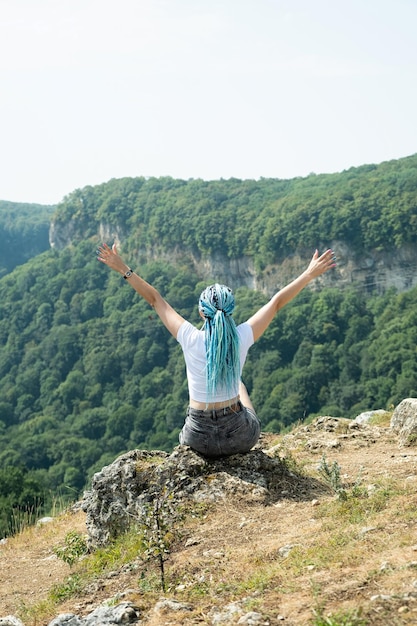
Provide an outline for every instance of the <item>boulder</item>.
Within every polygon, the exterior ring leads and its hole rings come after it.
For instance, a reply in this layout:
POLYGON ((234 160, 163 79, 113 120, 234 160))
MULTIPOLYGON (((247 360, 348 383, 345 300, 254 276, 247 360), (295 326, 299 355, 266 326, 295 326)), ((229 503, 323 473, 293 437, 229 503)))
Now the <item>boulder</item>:
POLYGON ((115 626, 122 623, 123 624, 138 623, 140 615, 138 608, 129 602, 124 602, 114 606, 101 605, 83 619, 72 613, 59 615, 48 624, 48 626, 115 626))
POLYGON ((255 503, 267 503, 277 499, 283 489, 288 494, 289 485, 293 484, 294 497, 300 498, 311 486, 312 479, 289 472, 285 462, 279 458, 276 450, 266 451, 255 449, 247 453, 219 459, 207 459, 186 446, 177 446, 171 454, 159 451, 133 450, 121 456, 93 476, 91 490, 85 493, 81 505, 86 514, 86 521, 89 548, 102 546, 125 531, 135 520, 139 520, 149 505, 157 499, 169 496, 171 508, 187 506, 191 503, 212 502, 235 496, 255 503))
POLYGON ((396 407, 392 415, 390 426, 393 431, 399 435, 400 446, 408 446, 417 444, 417 398, 406 398, 396 407))
POLYGON ((49 623, 48 626, 81 626, 82 622, 80 618, 76 615, 71 613, 66 613, 64 614, 60 614, 49 623))
POLYGON ((372 419, 381 417, 385 416, 387 412, 383 409, 379 409, 377 410, 372 410, 363 412, 356 416, 354 420, 353 419, 354 423, 361 424, 365 424, 369 423, 372 419))
POLYGON ((0 626, 24 626, 22 622, 17 618, 14 616, 10 615, 0 619, 0 626))

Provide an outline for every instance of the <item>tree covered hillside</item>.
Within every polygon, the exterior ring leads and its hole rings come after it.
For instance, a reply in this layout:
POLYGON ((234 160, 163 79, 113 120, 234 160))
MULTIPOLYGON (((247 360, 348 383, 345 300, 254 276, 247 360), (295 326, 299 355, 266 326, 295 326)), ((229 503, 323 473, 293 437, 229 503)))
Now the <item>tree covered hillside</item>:
POLYGON ((136 257, 147 247, 168 250, 175 247, 205 256, 221 252, 233 258, 246 254, 254 259, 256 268, 261 269, 270 263, 277 262, 296 251, 326 246, 336 240, 348 242, 353 253, 369 249, 391 250, 417 242, 417 155, 405 159, 351 169, 339 174, 311 176, 289 180, 263 179, 259 181, 234 179, 217 181, 131 178, 113 180, 105 184, 76 190, 59 205, 55 219, 57 226, 70 224, 74 242, 97 234, 99 222, 122 229, 125 249, 136 257))
MULTIPOLYGON (((161 260, 139 264, 141 245, 196 247, 200 252, 226 247, 230 255, 253 250, 261 266, 261 259, 277 256, 278 240, 288 250, 313 236, 305 222, 310 212, 315 217, 310 224, 325 220, 315 236, 340 238, 345 224, 344 215, 363 222, 353 241, 359 250, 372 225, 388 229, 390 238, 373 242, 387 248, 416 240, 415 209, 416 157, 408 160, 350 170, 344 174, 285 181, 223 181, 219 182, 125 179, 72 193, 57 210, 58 225, 72 224, 73 242, 61 250, 48 250, 16 268, 0 280, 0 535, 9 532, 12 516, 26 506, 47 506, 52 493, 75 499, 89 481, 92 474, 126 450, 136 448, 171 450, 177 443, 187 404, 185 370, 181 350, 146 302, 141 300, 124 280, 95 260, 98 222, 112 224, 125 234, 123 249, 125 258, 186 317, 198 325, 197 299, 203 287, 186 255, 175 264, 161 260), (353 191, 345 204, 336 180, 353 191), (394 219, 395 215, 407 215, 406 225, 394 219), (200 195, 200 212, 195 204, 197 190, 200 195), (360 212, 358 197, 367 199, 360 212), (275 226, 286 220, 286 230, 275 226), (400 192, 400 180, 408 181, 400 192)), ((306 290, 277 316, 265 335, 251 350, 243 375, 265 430, 281 431, 293 423, 321 413, 349 417, 367 409, 391 407, 405 397, 417 395, 417 288, 401 294, 389 291, 382 296, 366 297, 363 293, 331 287, 318 291, 306 290)), ((237 296, 236 323, 245 319, 267 299, 264 294, 231 284, 237 296)))
POLYGON ((25 262, 49 248, 49 229, 50 221, 55 210, 55 206, 50 206, 0 201, 0 276, 9 272, 15 267, 25 262))

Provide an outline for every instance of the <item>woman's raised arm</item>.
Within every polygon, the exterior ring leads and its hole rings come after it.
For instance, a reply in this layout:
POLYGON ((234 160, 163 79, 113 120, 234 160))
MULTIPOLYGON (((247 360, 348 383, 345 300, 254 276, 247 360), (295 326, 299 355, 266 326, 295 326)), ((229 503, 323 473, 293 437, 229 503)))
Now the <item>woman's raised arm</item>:
POLYGON ((334 253, 330 248, 320 256, 317 249, 315 252, 307 269, 294 280, 279 291, 247 321, 252 328, 255 342, 261 336, 268 327, 277 312, 293 299, 306 286, 314 279, 336 266, 334 253))
POLYGON ((97 259, 122 275, 131 286, 141 296, 153 307, 163 323, 172 335, 176 338, 180 326, 185 321, 183 317, 177 313, 153 286, 148 283, 126 265, 118 253, 115 242, 111 248, 105 243, 101 247, 99 245, 97 259))

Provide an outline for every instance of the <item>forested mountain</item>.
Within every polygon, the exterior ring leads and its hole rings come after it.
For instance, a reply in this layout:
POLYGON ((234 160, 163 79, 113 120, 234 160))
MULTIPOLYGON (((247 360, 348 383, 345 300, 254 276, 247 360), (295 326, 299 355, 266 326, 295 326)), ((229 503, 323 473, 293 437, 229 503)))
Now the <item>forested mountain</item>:
POLYGON ((36 204, 14 203, 0 200, 0 277, 9 272, 15 267, 25 262, 49 248, 49 232, 50 222, 56 207, 36 204))
POLYGON ((287 180, 265 179, 255 180, 185 181, 168 178, 148 179, 141 178, 113 180, 105 184, 74 191, 59 205, 54 224, 69 225, 73 242, 98 234, 98 224, 106 224, 124 234, 129 252, 136 254, 148 247, 166 249, 179 248, 204 256, 221 252, 232 258, 248 254, 258 268, 282 260, 299 249, 310 249, 334 241, 347 241, 353 253, 361 253, 368 249, 397 249, 406 244, 415 244, 417 228, 416 197, 417 155, 400 160, 354 168, 339 174, 312 176, 287 180))
MULTIPOLYGON (((170 450, 177 442, 187 403, 185 369, 180 348, 152 311, 121 278, 96 261, 95 250, 102 237, 120 240, 126 260, 160 291, 185 317, 198 324, 197 299, 208 278, 216 280, 205 260, 251 258, 256 276, 267 276, 274 267, 286 267, 287 255, 311 256, 313 249, 337 241, 359 259, 371 250, 400 257, 402 248, 414 249, 417 239, 417 156, 398 161, 352 169, 342 173, 282 181, 181 181, 170 179, 122 179, 72 192, 56 209, 51 230, 52 247, 12 270, 0 280, 0 534, 10 531, 10 511, 29 505, 40 506, 53 494, 75 499, 95 472, 122 452, 135 447, 170 450)), ((319 413, 350 417, 365 409, 386 408, 409 396, 417 396, 417 286, 398 294, 393 288, 383 293, 358 288, 354 281, 347 285, 337 273, 317 290, 308 289, 278 315, 262 339, 251 350, 243 375, 265 429, 277 431, 319 413)), ((244 320, 267 299, 267 294, 250 288, 230 277, 237 301, 236 322, 244 320)))

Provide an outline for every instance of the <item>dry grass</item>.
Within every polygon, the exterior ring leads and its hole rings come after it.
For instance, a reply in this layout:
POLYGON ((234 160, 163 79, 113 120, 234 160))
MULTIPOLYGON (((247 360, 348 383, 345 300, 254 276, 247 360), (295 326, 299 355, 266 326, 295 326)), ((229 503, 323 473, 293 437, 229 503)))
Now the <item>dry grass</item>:
MULTIPOLYGON (((284 437, 269 436, 269 445, 277 444, 294 471, 308 477, 319 478, 318 467, 324 452, 329 463, 338 462, 345 496, 322 489, 315 493, 287 494, 268 507, 237 500, 218 501, 216 507, 188 516, 176 535, 166 566, 168 590, 166 596, 191 605, 192 610, 159 614, 152 609, 161 595, 157 566, 135 557, 138 547, 133 536, 101 553, 91 555, 72 569, 54 556, 53 547, 61 543, 70 530, 85 531, 83 513, 66 514, 45 527, 28 529, 0 548, 0 615, 13 614, 22 617, 26 626, 40 626, 62 611, 84 616, 101 602, 122 597, 135 603, 143 610, 143 624, 193 626, 213 623, 212 607, 222 608, 233 602, 240 602, 243 612, 256 611, 262 614, 266 623, 293 626, 399 626, 417 623, 417 549, 416 520, 417 506, 416 481, 417 457, 415 448, 400 449, 386 422, 352 431, 343 420, 333 432, 303 425, 284 437), (68 590, 68 597, 57 603, 56 585, 68 590), (69 582, 69 574, 73 577, 73 590, 69 582)), ((227 624, 236 623, 241 614, 227 624)))

